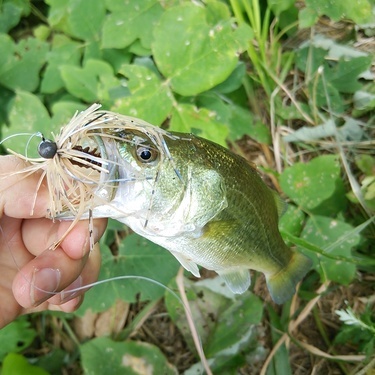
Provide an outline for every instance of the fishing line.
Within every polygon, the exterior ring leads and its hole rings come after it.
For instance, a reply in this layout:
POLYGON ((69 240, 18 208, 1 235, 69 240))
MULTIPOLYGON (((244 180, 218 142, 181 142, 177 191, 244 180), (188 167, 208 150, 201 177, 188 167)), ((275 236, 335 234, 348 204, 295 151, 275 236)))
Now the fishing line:
MULTIPOLYGON (((59 239, 46 250, 52 251, 57 248, 79 220, 88 217, 89 248, 92 252, 94 247, 93 230, 94 208, 97 204, 102 203, 110 206, 113 197, 111 189, 116 189, 119 183, 142 181, 150 181, 151 191, 149 206, 146 217, 145 227, 149 220, 149 214, 159 179, 161 165, 153 175, 138 177, 135 170, 123 177, 117 177, 118 170, 125 165, 116 158, 121 158, 121 154, 114 142, 128 143, 135 146, 142 145, 158 153, 159 163, 166 161, 170 163, 179 181, 183 183, 182 175, 176 166, 168 147, 165 137, 173 139, 180 139, 162 129, 153 126, 141 120, 104 111, 98 111, 100 104, 94 104, 86 110, 75 114, 68 124, 61 128, 57 137, 52 134, 53 140, 46 139, 42 133, 26 134, 31 136, 26 145, 25 156, 12 152, 18 157, 29 162, 30 166, 13 173, 22 174, 26 177, 37 171, 41 172, 36 188, 33 204, 35 206, 38 193, 44 181, 46 181, 50 200, 48 213, 51 219, 59 219, 61 213, 69 213, 74 217, 69 227, 59 239), (41 158, 28 158, 27 153, 31 140, 36 136, 41 138, 38 148, 38 152, 41 158), (137 143, 136 135, 131 139, 131 130, 140 135, 137 143), (107 197, 103 198, 99 193, 107 193, 107 197)), ((69 293, 75 293, 106 282, 120 280, 133 279, 144 280, 160 286, 173 295, 183 307, 187 316, 193 322, 193 317, 188 308, 178 295, 168 287, 157 281, 144 276, 126 275, 103 280, 70 290, 69 293)), ((7 245, 14 263, 20 273, 21 269, 11 248, 7 245)), ((52 296, 59 294, 33 286, 34 289, 52 296)), ((198 352, 200 356, 203 351, 200 336, 198 352)), ((23 278, 30 285, 34 284, 21 272, 23 278)), ((8 137, 0 143, 1 145, 5 140, 20 135, 16 134, 8 137)), ((117 207, 113 206, 121 214, 122 210, 117 207)), ((6 237, 1 227, 1 234, 6 237)), ((203 363, 205 359, 201 357, 203 363)))
MULTIPOLYGON (((121 276, 115 276, 105 280, 101 280, 76 288, 67 291, 71 296, 80 291, 84 291, 89 289, 109 282, 113 282, 125 280, 142 280, 158 286, 160 287, 173 296, 183 308, 186 315, 187 322, 192 330, 191 323, 193 326, 195 331, 195 335, 191 332, 194 341, 198 347, 196 347, 198 353, 201 359, 203 365, 206 369, 208 366, 207 359, 204 353, 202 341, 194 322, 194 318, 185 295, 183 299, 171 288, 158 281, 148 277, 139 275, 125 275, 121 276)), ((20 272, 24 280, 30 285, 33 283, 23 274, 14 254, 10 248, 4 232, 0 224, 0 235, 6 240, 2 243, 5 243, 18 272, 20 272)), ((37 290, 49 295, 53 296, 63 292, 64 290, 60 292, 51 292, 37 287, 33 285, 34 290, 37 290)), ((92 230, 89 223, 90 231, 92 230)))

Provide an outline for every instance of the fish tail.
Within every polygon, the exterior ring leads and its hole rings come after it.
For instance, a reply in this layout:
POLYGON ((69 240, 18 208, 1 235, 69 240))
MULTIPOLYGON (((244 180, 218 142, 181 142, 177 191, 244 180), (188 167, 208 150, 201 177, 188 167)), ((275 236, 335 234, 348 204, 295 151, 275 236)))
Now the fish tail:
POLYGON ((296 285, 305 275, 310 269, 312 265, 312 261, 304 255, 295 252, 289 261, 288 265, 275 274, 267 277, 267 285, 271 296, 274 302, 278 304, 282 304, 292 297, 296 290, 296 285))

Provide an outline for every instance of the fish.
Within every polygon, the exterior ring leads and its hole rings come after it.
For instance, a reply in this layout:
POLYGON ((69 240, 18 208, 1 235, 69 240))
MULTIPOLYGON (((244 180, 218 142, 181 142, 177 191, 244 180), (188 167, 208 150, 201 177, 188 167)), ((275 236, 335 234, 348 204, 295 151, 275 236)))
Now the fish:
POLYGON ((242 295, 251 285, 250 269, 264 274, 270 295, 274 303, 283 304, 295 294, 297 284, 311 268, 312 262, 308 257, 289 248, 283 240, 278 228, 279 219, 287 207, 277 193, 266 185, 254 165, 226 148, 196 135, 167 131, 136 118, 98 109, 98 105, 94 105, 76 117, 70 123, 69 138, 62 130, 56 142, 42 138, 39 149, 41 159, 47 160, 45 167, 48 178, 48 166, 62 158, 65 164, 54 178, 55 188, 51 190, 55 200, 65 196, 64 204, 56 205, 49 211, 53 218, 61 220, 76 218, 79 212, 79 219, 108 217, 125 224, 135 232, 169 251, 183 267, 195 276, 200 277, 199 266, 215 271, 222 278, 233 293, 242 295), (55 182, 65 169, 72 182, 68 183, 66 177, 60 185, 55 182), (82 183, 85 187, 86 197, 80 201, 82 183), (67 165, 69 155, 75 155, 67 165))

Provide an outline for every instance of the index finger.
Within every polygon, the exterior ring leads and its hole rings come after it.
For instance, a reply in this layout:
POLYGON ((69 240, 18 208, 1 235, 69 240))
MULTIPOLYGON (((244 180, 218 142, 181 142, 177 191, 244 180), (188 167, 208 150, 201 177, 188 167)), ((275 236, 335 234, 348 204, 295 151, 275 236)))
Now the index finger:
POLYGON ((11 155, 9 156, 0 156, 0 218, 4 215, 16 218, 37 218, 46 216, 48 208, 48 191, 44 181, 40 184, 42 176, 42 171, 31 171, 32 166, 21 158, 11 155))

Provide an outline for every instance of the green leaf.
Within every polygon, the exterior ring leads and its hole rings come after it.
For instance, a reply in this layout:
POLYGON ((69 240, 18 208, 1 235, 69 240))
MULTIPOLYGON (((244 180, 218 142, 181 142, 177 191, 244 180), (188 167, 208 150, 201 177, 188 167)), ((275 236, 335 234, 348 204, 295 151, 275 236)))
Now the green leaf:
POLYGON ((6 123, 8 123, 8 117, 9 113, 8 112, 10 103, 14 96, 14 94, 11 90, 7 89, 4 87, 0 86, 0 131, 2 128, 1 124, 4 124, 4 129, 6 123))
MULTIPOLYGON (((231 368, 230 362, 236 357, 236 366, 231 365, 234 369, 238 366, 238 362, 244 363, 243 350, 246 350, 246 356, 250 357, 259 347, 255 327, 262 320, 263 304, 259 298, 249 292, 244 293, 240 296, 235 295, 223 285, 223 280, 219 277, 212 279, 207 279, 196 282, 184 278, 184 283, 194 323, 201 339, 205 353, 210 360, 210 366, 214 373, 222 373, 224 367, 231 368)), ((165 302, 169 315, 178 327, 190 347, 194 347, 189 326, 181 302, 169 293, 166 293, 165 302)), ((200 373, 194 372, 191 368, 188 373, 200 373)))
POLYGON ((13 137, 9 139, 4 143, 4 147, 8 148, 23 155, 27 154, 30 157, 39 157, 37 150, 37 146, 40 141, 40 137, 34 137, 30 139, 30 135, 40 132, 44 134, 50 134, 51 130, 50 124, 51 124, 50 118, 46 108, 45 107, 38 97, 30 93, 22 91, 18 91, 10 103, 9 118, 10 126, 2 128, 2 136, 4 138, 10 135, 21 133, 28 133, 27 137, 13 137))
POLYGON ((104 1, 100 0, 69 0, 68 15, 67 21, 69 26, 69 31, 71 35, 77 38, 88 41, 93 40, 97 40, 99 39, 106 12, 104 1))
POLYGON ((310 73, 309 79, 313 79, 311 78, 324 63, 327 52, 325 49, 312 46, 308 46, 297 50, 296 57, 296 64, 299 69, 306 74, 310 73))
MULTIPOLYGON (((291 364, 290 365, 289 353, 288 348, 284 342, 278 349, 269 365, 266 374, 269 375, 292 375, 291 364)), ((280 313, 275 311, 272 305, 268 305, 268 314, 270 321, 270 331, 272 339, 272 342, 275 346, 281 337, 285 327, 282 321, 282 317, 280 317, 280 313)))
POLYGON ((263 310, 263 304, 261 300, 253 294, 248 293, 244 293, 229 304, 225 310, 218 316, 214 330, 211 334, 206 346, 206 352, 209 357, 213 356, 229 348, 233 348, 235 344, 240 343, 237 348, 237 352, 225 353, 228 355, 233 355, 238 353, 242 348, 247 346, 248 341, 243 342, 242 341, 247 334, 249 340, 251 336, 250 332, 255 328, 253 327, 261 322, 263 310))
POLYGON ((356 156, 355 161, 358 167, 362 172, 368 176, 375 176, 375 159, 372 155, 361 154, 356 156))
POLYGON ((154 25, 157 23, 163 11, 162 6, 158 0, 142 0, 144 1, 131 0, 125 2, 121 0, 106 0, 107 7, 112 13, 107 16, 103 25, 102 48, 123 48, 128 46, 139 38, 142 46, 150 51, 154 25))
POLYGON ((359 90, 353 95, 354 106, 357 111, 366 112, 375 108, 375 94, 371 92, 369 92, 365 90, 359 90))
POLYGON ((174 91, 184 96, 195 95, 211 88, 225 81, 236 68, 238 60, 238 54, 246 49, 248 43, 253 35, 248 26, 244 25, 234 29, 232 20, 225 20, 212 26, 208 22, 208 12, 204 7, 191 3, 184 3, 178 6, 170 8, 161 16, 159 24, 154 28, 154 41, 152 49, 156 64, 163 75, 168 78, 174 91))
POLYGON ((216 113, 203 108, 198 109, 194 106, 189 104, 179 104, 173 108, 171 121, 169 130, 174 131, 188 133, 192 132, 193 133, 204 138, 211 140, 226 147, 226 139, 229 132, 227 126, 216 121, 215 117, 216 113))
POLYGON ((55 29, 63 31, 69 33, 69 28, 67 24, 67 20, 69 12, 69 9, 66 2, 62 2, 61 0, 44 0, 49 5, 48 20, 48 24, 55 29))
MULTIPOLYGON (((301 237, 312 244, 322 248, 327 248, 327 244, 333 244, 353 229, 351 225, 342 221, 322 216, 311 216, 308 220, 302 232, 301 237)), ((355 276, 356 268, 355 264, 339 260, 333 260, 315 253, 309 252, 307 254, 313 261, 315 267, 320 274, 323 280, 327 279, 345 285, 349 284, 355 276)), ((358 244, 360 240, 359 234, 353 234, 348 238, 337 246, 331 246, 330 251, 326 250, 329 254, 335 256, 350 257, 352 248, 358 244)), ((301 252, 305 251, 301 248, 301 252)))
POLYGON ((361 57, 352 58, 350 59, 340 58, 338 62, 332 67, 328 70, 325 70, 326 74, 325 78, 341 93, 353 93, 358 90, 363 86, 358 81, 358 76, 365 71, 371 66, 372 60, 372 56, 363 56, 361 57))
MULTIPOLYGON (((115 257, 111 255, 110 251, 106 246, 102 246, 103 261, 99 280, 107 280, 113 277, 130 276, 140 276, 149 278, 165 285, 176 275, 179 265, 176 259, 166 250, 137 235, 133 234, 126 237, 119 247, 119 254, 115 257)), ((86 310, 90 308, 93 312, 104 311, 114 304, 117 299, 121 299, 128 302, 135 302, 138 297, 140 301, 159 299, 164 293, 164 288, 149 281, 134 277, 124 280, 110 281, 100 285, 95 286, 92 290, 87 293, 82 307, 78 310, 77 315, 82 316, 86 310)))
POLYGON ((284 192, 300 206, 307 211, 315 209, 320 205, 327 202, 327 200, 333 196, 341 179, 340 174, 340 165, 337 156, 333 155, 324 155, 315 158, 307 163, 295 163, 292 167, 286 168, 280 177, 280 183, 284 192))
POLYGON ((74 41, 64 35, 55 34, 52 43, 52 47, 47 59, 48 61, 46 69, 41 83, 41 87, 40 91, 43 93, 52 93, 56 92, 64 86, 59 67, 62 65, 67 64, 74 66, 78 66, 82 57, 80 50, 82 48, 81 44, 74 41))
POLYGON ((287 210, 280 219, 279 223, 279 227, 280 231, 285 232, 291 233, 292 235, 299 236, 302 230, 305 219, 305 214, 297 207, 289 203, 287 210))
POLYGON ((109 338, 105 337, 101 337, 92 340, 80 346, 83 370, 87 374, 95 375, 110 374, 127 374, 131 375, 152 374, 172 375, 177 374, 176 369, 168 363, 161 351, 157 347, 147 343, 130 341, 126 342, 116 342, 109 338))
POLYGON ((110 102, 114 99, 111 96, 111 91, 121 86, 122 86, 119 80, 114 76, 113 68, 106 62, 99 60, 88 60, 83 68, 77 67, 78 66, 65 65, 60 66, 61 75, 67 90, 71 94, 89 103, 97 101, 104 102, 110 102))
POLYGON ((5 357, 2 368, 1 374, 4 375, 25 374, 32 375, 49 375, 49 373, 43 369, 39 367, 29 364, 25 357, 19 354, 11 353, 5 357))
POLYGON ((1 2, 0 9, 0 33, 6 33, 19 23, 22 16, 28 16, 30 12, 30 4, 28 0, 5 0, 1 2))
POLYGON ((62 99, 52 105, 51 110, 53 115, 51 121, 51 128, 56 130, 55 133, 57 133, 57 130, 66 125, 67 125, 73 116, 77 111, 80 112, 87 109, 87 105, 85 105, 79 102, 65 101, 62 99))
POLYGON ((316 84, 312 83, 308 85, 311 98, 310 101, 311 102, 315 101, 314 105, 318 107, 328 107, 330 112, 335 113, 343 113, 345 108, 344 106, 344 102, 339 92, 335 86, 331 82, 326 80, 324 76, 320 76, 316 84))
POLYGON ((169 115, 171 111, 173 103, 173 95, 167 85, 165 85, 153 71, 143 66, 125 64, 120 68, 119 73, 129 78, 128 87, 132 95, 117 100, 115 110, 126 115, 137 117, 150 123, 157 126, 162 124, 169 115))
POLYGON ((283 12, 286 10, 287 10, 295 4, 295 0, 269 0, 268 3, 268 5, 272 10, 275 15, 278 16, 283 12))
POLYGON ((229 93, 236 90, 241 87, 241 86, 246 75, 246 67, 244 62, 240 61, 229 77, 223 82, 213 88, 214 91, 220 93, 224 94, 229 93))
POLYGON ((12 90, 21 89, 27 91, 33 91, 39 86, 39 73, 46 60, 46 56, 48 49, 48 44, 33 38, 22 39, 16 45, 8 35, 0 34, 0 84, 12 90))
POLYGON ((311 8, 304 8, 299 11, 298 19, 299 17, 299 27, 302 29, 312 27, 317 21, 319 17, 315 10, 311 8))
POLYGON ((126 49, 102 49, 103 60, 104 60, 109 63, 110 63, 116 73, 118 73, 121 67, 125 64, 129 64, 131 61, 133 57, 131 51, 130 51, 126 49))
POLYGON ((30 327, 30 324, 25 317, 21 317, 6 326, 0 330, 0 339, 1 343, 0 350, 0 363, 5 358, 7 353, 14 352, 19 352, 30 346, 37 335, 35 329, 30 327))
POLYGON ((349 19, 353 20, 356 24, 363 24, 371 22, 373 20, 372 13, 372 3, 368 0, 359 0, 355 1, 349 0, 306 0, 306 7, 312 12, 319 16, 325 15, 329 17, 334 21, 338 21, 344 19, 349 19))

